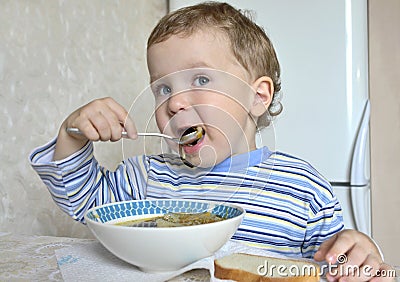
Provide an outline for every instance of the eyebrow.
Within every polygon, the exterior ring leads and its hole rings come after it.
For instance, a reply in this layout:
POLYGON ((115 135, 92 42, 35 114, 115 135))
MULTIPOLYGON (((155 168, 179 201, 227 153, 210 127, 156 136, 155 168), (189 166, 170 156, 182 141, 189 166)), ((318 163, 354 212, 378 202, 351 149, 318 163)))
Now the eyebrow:
MULTIPOLYGON (((210 64, 203 61, 196 61, 198 62, 193 62, 184 67, 181 71, 183 71, 187 69, 202 68, 207 68, 216 69, 215 66, 213 66, 210 64)), ((165 76, 166 76, 172 73, 170 73, 162 75, 160 75, 156 73, 155 75, 151 75, 150 78, 150 83, 152 83, 160 79, 165 76)))

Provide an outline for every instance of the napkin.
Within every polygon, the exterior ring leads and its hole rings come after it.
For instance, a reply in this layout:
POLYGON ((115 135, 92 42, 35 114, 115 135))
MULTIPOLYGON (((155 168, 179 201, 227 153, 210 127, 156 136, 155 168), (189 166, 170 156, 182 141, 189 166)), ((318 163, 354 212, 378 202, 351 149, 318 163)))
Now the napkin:
POLYGON ((63 277, 64 281, 146 281, 151 282, 166 281, 174 278, 190 270, 197 269, 208 269, 210 274, 211 281, 223 281, 213 277, 214 269, 214 259, 238 252, 260 255, 279 257, 275 254, 261 249, 251 247, 234 241, 229 241, 219 250, 212 256, 197 261, 183 268, 176 271, 155 273, 147 273, 143 272, 136 267, 118 258, 108 251, 99 243, 95 241, 84 244, 75 245, 55 251, 59 268, 63 277))

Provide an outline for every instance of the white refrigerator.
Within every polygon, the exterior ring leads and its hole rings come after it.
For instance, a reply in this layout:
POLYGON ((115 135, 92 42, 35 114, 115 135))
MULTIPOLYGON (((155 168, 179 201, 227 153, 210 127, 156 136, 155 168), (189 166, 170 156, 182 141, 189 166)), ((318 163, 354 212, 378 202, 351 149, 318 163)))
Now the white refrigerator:
MULTIPOLYGON (((308 161, 323 175, 330 181, 342 206, 346 228, 355 228, 371 236, 371 225, 369 143, 369 120, 370 108, 368 100, 368 58, 367 25, 367 1, 363 0, 279 0, 228 0, 227 2, 238 8, 253 10, 256 22, 263 27, 275 46, 281 66, 282 94, 283 111, 274 122, 272 126, 262 132, 258 142, 267 145, 273 150, 277 150, 292 154, 308 161)), ((170 10, 201 2, 196 0, 170 0, 169 5, 170 10)))

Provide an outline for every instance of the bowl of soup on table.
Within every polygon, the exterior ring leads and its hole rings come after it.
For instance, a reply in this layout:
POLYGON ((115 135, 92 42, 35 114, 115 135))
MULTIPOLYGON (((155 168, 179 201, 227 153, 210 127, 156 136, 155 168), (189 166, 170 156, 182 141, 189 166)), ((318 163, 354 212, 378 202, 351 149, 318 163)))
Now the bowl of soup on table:
POLYGON ((89 209, 85 215, 85 220, 89 228, 100 243, 113 254, 123 260, 136 266, 143 271, 150 272, 172 271, 177 270, 198 260, 212 255, 226 243, 237 230, 243 219, 245 212, 240 206, 228 203, 224 203, 196 200, 166 199, 156 200, 136 200, 106 204, 89 209))

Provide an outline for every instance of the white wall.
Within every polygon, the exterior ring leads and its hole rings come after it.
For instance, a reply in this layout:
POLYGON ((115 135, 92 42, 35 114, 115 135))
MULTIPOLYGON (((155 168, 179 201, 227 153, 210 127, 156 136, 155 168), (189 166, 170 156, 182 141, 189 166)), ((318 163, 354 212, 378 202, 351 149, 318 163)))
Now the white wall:
MULTIPOLYGON (((145 48, 148 35, 156 23, 166 12, 166 2, 158 0, 121 1, 79 0, 58 1, 32 0, 0 1, 0 191, 0 231, 8 231, 16 233, 86 237, 89 233, 83 225, 76 223, 56 207, 45 187, 28 163, 28 154, 34 148, 47 142, 56 135, 60 124, 67 115, 78 107, 96 98, 107 96, 111 96, 128 108, 136 95, 140 93, 147 85, 148 77, 145 59, 145 48)), ((108 167, 113 168, 122 158, 121 142, 96 145, 96 155, 108 167)), ((128 151, 136 153, 134 149, 128 151)))

